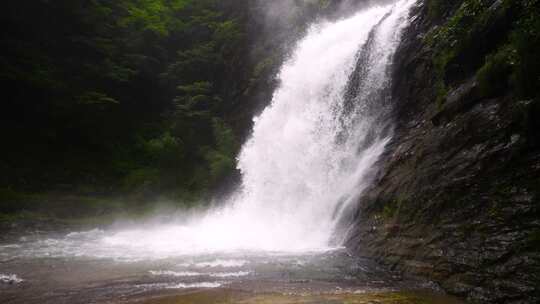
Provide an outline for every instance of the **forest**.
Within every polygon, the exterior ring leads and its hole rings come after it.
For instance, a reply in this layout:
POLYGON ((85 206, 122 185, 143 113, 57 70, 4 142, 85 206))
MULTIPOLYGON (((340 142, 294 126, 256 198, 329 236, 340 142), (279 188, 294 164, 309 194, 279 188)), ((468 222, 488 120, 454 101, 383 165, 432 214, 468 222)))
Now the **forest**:
MULTIPOLYGON (((252 114, 263 106, 255 87, 273 88, 272 74, 283 53, 284 38, 260 38, 267 25, 252 13, 265 8, 256 1, 183 0, 138 0, 107 1, 99 0, 75 1, 67 0, 45 1, 24 0, 7 4, 0 14, 1 34, 0 79, 5 89, 0 131, 3 139, 0 161, 0 209, 4 212, 18 212, 49 197, 77 196, 79 201, 103 197, 130 196, 132 203, 167 200, 186 205, 198 202, 235 181, 235 155, 248 133, 252 114)), ((298 14, 288 26, 300 32, 306 18, 298 14)), ((306 4, 313 11, 319 10, 324 4, 306 4)))
POLYGON ((181 198, 200 195, 221 180, 234 169, 234 154, 239 147, 227 117, 245 88, 241 81, 228 81, 249 74, 234 67, 247 56, 245 29, 246 12, 223 4, 219 1, 159 0, 135 1, 96 1, 19 1, 4 8, 1 14, 2 32, 1 79, 6 89, 2 114, 2 137, 4 141, 1 160, 3 193, 51 189, 85 193, 138 192, 142 195, 160 192, 181 198))

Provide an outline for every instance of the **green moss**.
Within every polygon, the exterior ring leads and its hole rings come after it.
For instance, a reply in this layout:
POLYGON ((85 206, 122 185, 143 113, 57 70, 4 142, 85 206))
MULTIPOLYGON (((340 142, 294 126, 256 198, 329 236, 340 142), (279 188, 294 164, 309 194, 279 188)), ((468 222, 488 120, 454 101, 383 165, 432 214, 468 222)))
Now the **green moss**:
POLYGON ((383 219, 388 220, 392 219, 399 214, 400 211, 402 207, 404 201, 400 198, 390 201, 385 204, 383 209, 381 215, 383 219))
POLYGON ((477 78, 479 85, 480 94, 484 97, 491 97, 501 95, 508 89, 509 81, 509 77, 512 71, 515 61, 515 50, 510 45, 506 45, 493 54, 487 56, 485 63, 477 72, 477 78))
POLYGON ((511 42, 516 50, 516 67, 513 76, 513 86, 515 87, 520 98, 532 98, 540 96, 538 88, 540 87, 540 62, 538 50, 540 49, 540 0, 521 1, 522 11, 522 17, 516 23, 516 27, 511 36, 511 42))
POLYGON ((445 102, 448 93, 448 89, 442 79, 438 79, 436 83, 436 103, 439 110, 441 110, 445 102))
POLYGON ((442 17, 457 1, 455 0, 429 0, 428 2, 427 0, 428 13, 428 17, 431 19, 437 19, 442 17))

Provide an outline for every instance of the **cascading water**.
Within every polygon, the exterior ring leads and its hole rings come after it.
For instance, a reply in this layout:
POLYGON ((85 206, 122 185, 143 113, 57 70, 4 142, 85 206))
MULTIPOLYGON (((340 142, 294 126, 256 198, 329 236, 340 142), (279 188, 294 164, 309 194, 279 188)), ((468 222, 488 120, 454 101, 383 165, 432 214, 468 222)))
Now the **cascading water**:
POLYGON ((329 248, 336 225, 345 207, 356 200, 364 188, 369 184, 374 164, 382 153, 391 135, 391 122, 387 120, 388 104, 386 90, 390 86, 389 70, 402 30, 408 21, 408 13, 415 0, 400 0, 393 4, 372 7, 346 19, 335 22, 325 22, 312 26, 305 38, 299 42, 292 56, 284 63, 279 76, 281 84, 274 94, 272 102, 256 119, 252 135, 243 148, 238 158, 238 166, 242 173, 242 186, 224 207, 194 218, 186 223, 114 232, 95 231, 69 234, 65 239, 46 239, 33 244, 28 252, 33 255, 60 256, 82 256, 124 258, 155 258, 223 252, 251 251, 298 252, 325 250, 329 248))

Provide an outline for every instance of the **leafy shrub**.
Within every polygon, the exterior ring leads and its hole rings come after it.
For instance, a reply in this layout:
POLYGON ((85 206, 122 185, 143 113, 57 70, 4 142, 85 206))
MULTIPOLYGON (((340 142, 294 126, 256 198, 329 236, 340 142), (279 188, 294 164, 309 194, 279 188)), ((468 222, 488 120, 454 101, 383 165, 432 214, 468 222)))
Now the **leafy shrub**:
POLYGON ((210 180, 214 182, 226 176, 226 175, 234 170, 234 160, 230 156, 220 153, 219 151, 211 150, 206 155, 206 159, 208 163, 210 171, 210 180))
POLYGON ((213 121, 213 131, 216 144, 218 150, 225 154, 231 156, 235 153, 236 147, 236 143, 235 139, 234 134, 231 128, 226 125, 222 120, 215 118, 213 121))
POLYGON ((212 182, 216 182, 221 179, 234 170, 235 166, 234 156, 236 151, 236 145, 233 131, 222 121, 218 119, 213 119, 213 130, 216 147, 205 152, 205 158, 208 163, 209 170, 209 177, 212 182))
POLYGON ((166 168, 175 167, 174 165, 182 159, 184 154, 183 149, 179 140, 171 135, 169 132, 165 132, 161 137, 153 139, 145 143, 145 150, 149 158, 155 162, 158 166, 162 168, 166 168))

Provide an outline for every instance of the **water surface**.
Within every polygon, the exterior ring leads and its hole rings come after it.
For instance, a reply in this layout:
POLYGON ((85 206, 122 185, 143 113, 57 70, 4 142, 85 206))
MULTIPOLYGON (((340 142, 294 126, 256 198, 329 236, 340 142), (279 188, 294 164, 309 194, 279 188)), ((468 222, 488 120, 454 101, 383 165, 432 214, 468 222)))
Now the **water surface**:
MULTIPOLYGON (((436 295, 432 285, 427 282, 404 279, 398 275, 380 267, 368 260, 351 256, 345 249, 337 248, 302 253, 245 251, 169 256, 156 256, 152 258, 145 256, 122 258, 117 256, 101 257, 89 253, 58 249, 50 244, 62 245, 68 239, 76 244, 74 237, 80 242, 89 242, 88 234, 79 233, 58 237, 48 237, 41 235, 20 238, 16 243, 0 243, 0 278, 0 303, 7 303, 150 303, 352 303, 458 303, 440 295, 436 295), (444 298, 448 302, 433 301, 444 298), (403 302, 414 298, 416 302, 403 302)), ((96 230, 87 233, 96 236, 96 230)))

